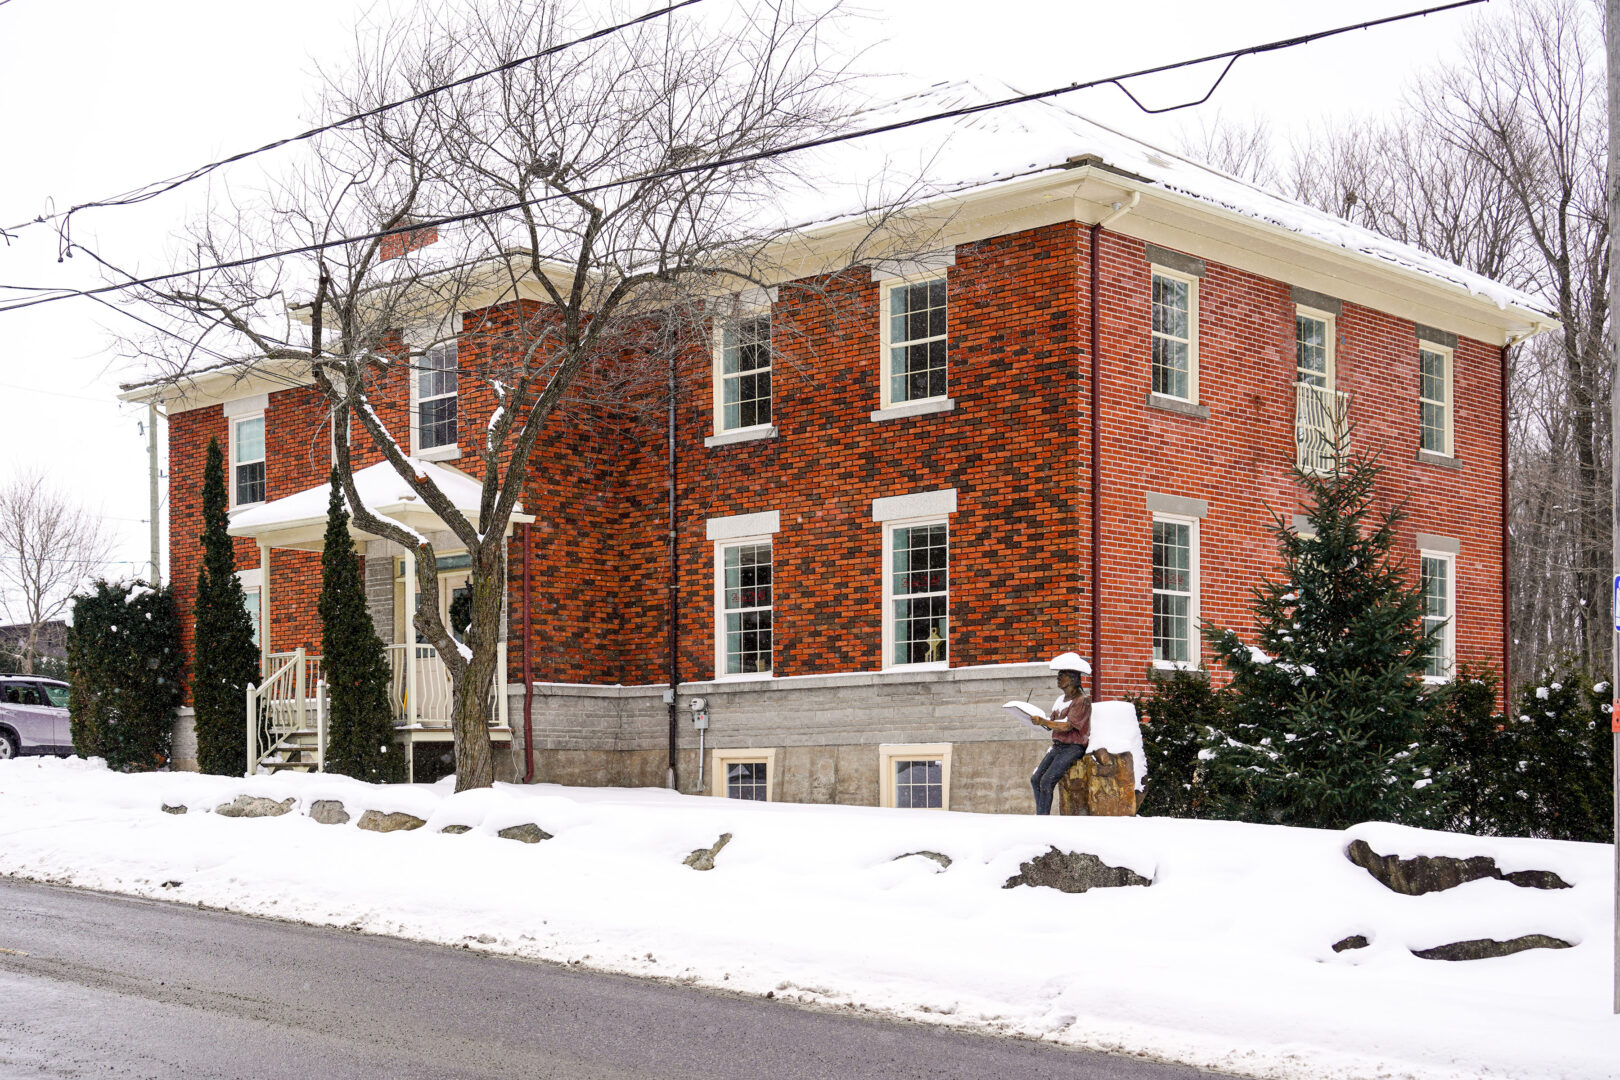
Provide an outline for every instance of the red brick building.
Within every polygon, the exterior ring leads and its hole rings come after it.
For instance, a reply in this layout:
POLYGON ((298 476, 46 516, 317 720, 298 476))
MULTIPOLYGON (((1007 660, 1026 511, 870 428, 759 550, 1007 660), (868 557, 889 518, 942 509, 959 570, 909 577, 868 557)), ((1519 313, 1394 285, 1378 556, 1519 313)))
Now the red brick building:
MULTIPOLYGON (((1070 124, 1085 140, 1015 179, 965 184, 933 205, 950 209, 927 256, 823 274, 811 263, 785 267, 776 288, 731 298, 709 354, 687 357, 673 429, 585 430, 556 420, 531 471, 511 552, 505 717, 497 727, 506 775, 586 784, 663 784, 746 797, 1023 811, 1042 740, 1002 713, 1001 701, 1053 694, 1044 659, 1071 648, 1092 659, 1094 692, 1104 699, 1144 690, 1161 671, 1200 665, 1202 622, 1249 631, 1248 588, 1278 563, 1269 524, 1301 511, 1292 465, 1321 466, 1335 416, 1354 424, 1354 445, 1382 455, 1381 501, 1408 505, 1400 547, 1445 628, 1432 675, 1444 679, 1461 659, 1502 664, 1505 656, 1505 348, 1551 322, 1533 300, 1357 228, 1123 138, 1070 124), (673 575, 666 542, 673 496, 677 539, 673 575)), ((244 586, 269 592, 265 651, 318 650, 318 555, 277 548, 264 575, 251 510, 323 484, 331 459, 320 400, 297 370, 271 378, 220 370, 175 389, 131 389, 128 398, 162 397, 170 415, 172 568, 181 604, 188 607, 198 561, 201 460, 210 436, 228 447, 244 586)), ((452 347, 398 378, 378 408, 403 446, 448 468, 469 457, 494 402, 452 347)), ((383 640, 403 644, 406 579, 400 555, 378 540, 364 548, 374 617, 383 640)), ((805 247, 835 253, 856 225, 808 229, 805 247)), ((442 601, 447 607, 466 571, 441 547, 442 601)))

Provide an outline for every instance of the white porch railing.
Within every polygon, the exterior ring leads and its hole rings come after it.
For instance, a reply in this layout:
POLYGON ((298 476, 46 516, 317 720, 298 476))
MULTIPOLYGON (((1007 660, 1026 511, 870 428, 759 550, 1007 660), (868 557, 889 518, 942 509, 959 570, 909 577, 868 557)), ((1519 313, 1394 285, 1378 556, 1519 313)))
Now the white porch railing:
MULTIPOLYGON (((403 726, 417 725, 450 726, 453 720, 453 686, 448 670, 434 646, 425 644, 409 645, 397 644, 386 647, 391 670, 390 701, 395 713, 396 723, 403 726), (414 695, 407 691, 414 667, 414 695), (410 663, 411 649, 415 650, 414 665, 410 663)), ((507 727, 506 664, 506 644, 503 640, 498 653, 496 671, 489 709, 490 726, 507 727)))
POLYGON ((1349 399, 1347 394, 1305 382, 1296 382, 1295 434, 1297 466, 1301 471, 1322 474, 1332 473, 1336 463, 1338 442, 1344 433, 1349 399))
POLYGON ((327 742, 325 685, 321 678, 321 657, 307 655, 302 648, 289 653, 270 654, 266 659, 262 681, 257 685, 250 684, 246 690, 247 775, 252 775, 262 768, 296 768, 322 770, 327 742))

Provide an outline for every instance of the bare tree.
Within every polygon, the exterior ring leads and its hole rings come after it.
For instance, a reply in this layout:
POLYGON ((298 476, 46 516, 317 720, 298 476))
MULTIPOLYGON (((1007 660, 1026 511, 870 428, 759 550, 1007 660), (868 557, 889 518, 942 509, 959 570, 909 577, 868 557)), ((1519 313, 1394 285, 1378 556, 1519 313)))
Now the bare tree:
POLYGON ((11 621, 27 627, 17 650, 24 673, 32 673, 43 627, 64 614, 76 589, 108 565, 114 544, 101 519, 70 500, 35 469, 18 473, 0 487, 0 601, 11 621))
POLYGON ((493 775, 486 711, 497 661, 507 570, 504 531, 523 493, 543 433, 667 392, 666 374, 707 334, 702 318, 725 294, 778 280, 772 254, 784 233, 774 210, 782 187, 800 181, 801 160, 776 150, 841 128, 847 71, 828 49, 830 16, 767 0, 728 20, 663 20, 521 64, 514 59, 578 35, 578 12, 532 0, 512 4, 476 0, 450 12, 424 6, 420 17, 363 39, 354 68, 329 80, 328 111, 347 115, 406 98, 416 99, 328 137, 264 206, 218 212, 192 230, 189 257, 217 264, 257 249, 311 246, 387 229, 416 231, 317 249, 306 257, 216 271, 145 294, 174 328, 164 358, 165 377, 183 381, 205 347, 243 357, 236 370, 314 382, 329 407, 338 467, 356 527, 415 551, 418 588, 414 628, 442 656, 452 678, 458 789, 489 785, 493 775), (461 376, 485 387, 494 405, 471 466, 482 495, 476 515, 465 512, 415 463, 377 409, 382 389, 454 342, 461 376), (439 618, 433 543, 363 505, 352 476, 362 453, 381 454, 471 555, 471 622, 463 649, 439 618), (500 72, 422 97, 477 70, 500 72))
POLYGON ((1179 133, 1179 149, 1190 157, 1269 190, 1279 187, 1281 178, 1272 138, 1270 121, 1258 114, 1247 121, 1228 120, 1218 111, 1208 119, 1201 117, 1197 129, 1185 128, 1179 133))
POLYGON ((1413 85, 1404 112, 1385 121, 1354 121, 1295 145, 1290 173, 1296 197, 1544 298, 1559 316, 1560 331, 1509 351, 1509 419, 1512 658, 1515 670, 1533 671, 1566 656, 1593 670, 1607 670, 1609 643, 1609 365, 1602 351, 1608 312, 1606 109, 1603 39, 1596 8, 1579 0, 1531 0, 1476 22, 1458 62, 1437 67, 1413 85))

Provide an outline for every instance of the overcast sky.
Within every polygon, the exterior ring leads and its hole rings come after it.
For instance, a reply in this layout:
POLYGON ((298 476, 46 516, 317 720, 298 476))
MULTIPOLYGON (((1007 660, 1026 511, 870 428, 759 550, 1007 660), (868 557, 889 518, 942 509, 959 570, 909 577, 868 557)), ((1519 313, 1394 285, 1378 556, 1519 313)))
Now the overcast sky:
MULTIPOLYGON (((377 0, 281 0, 271 5, 204 0, 13 0, 0 4, 0 228, 23 222, 43 210, 102 197, 301 130, 313 115, 316 64, 342 65, 357 21, 385 17, 377 0)), ((1157 0, 1153 3, 1098 3, 1085 0, 866 0, 850 27, 850 47, 867 49, 862 68, 928 82, 968 77, 1002 80, 1026 90, 1066 84, 1428 6, 1420 0, 1365 0, 1336 4, 1273 0, 1157 0)), ((147 552, 146 442, 137 429, 146 411, 116 402, 117 384, 139 374, 116 359, 115 335, 136 329, 102 304, 73 300, 0 316, 0 479, 35 463, 109 521, 121 538, 114 573, 144 575, 147 552)), ((1174 147, 1180 131, 1223 117, 1268 119, 1283 139, 1327 118, 1395 109, 1407 80, 1424 66, 1455 56, 1470 20, 1502 14, 1508 0, 1494 2, 1240 61, 1207 105, 1159 118, 1143 115, 1112 87, 1085 91, 1065 99, 1068 106, 1127 132, 1174 147)), ((91 211, 75 218, 74 236, 147 273, 175 267, 167 237, 198 206, 206 184, 140 206, 91 211)), ((37 226, 0 248, 0 285, 87 285, 101 282, 83 257, 59 264, 54 232, 37 226)), ((1205 69, 1132 85, 1150 107, 1201 96, 1217 71, 1205 69)), ((285 158, 271 154, 214 177, 215 189, 253 188, 285 158)), ((585 3, 592 27, 612 22, 617 9, 585 3)))

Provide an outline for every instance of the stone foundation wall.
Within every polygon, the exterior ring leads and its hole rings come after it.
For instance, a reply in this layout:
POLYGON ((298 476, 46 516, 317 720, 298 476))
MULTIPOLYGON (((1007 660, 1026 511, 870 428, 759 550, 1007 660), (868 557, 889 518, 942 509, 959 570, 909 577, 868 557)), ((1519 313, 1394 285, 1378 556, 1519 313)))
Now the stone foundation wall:
MULTIPOLYGON (((714 750, 740 749, 775 750, 771 797, 777 801, 878 805, 880 789, 879 747, 886 744, 951 744, 950 809, 975 812, 1031 812, 1029 777, 1050 739, 1009 717, 999 706, 1008 699, 1032 700, 1045 707, 1057 691, 1044 663, 896 674, 876 673, 682 684, 677 699, 678 788, 695 795, 712 787, 714 750), (707 699, 711 724, 704 737, 703 786, 699 789, 698 735, 688 703, 697 696, 707 699)), ((668 710, 662 686, 535 685, 532 710, 536 781, 585 786, 662 786, 666 783, 668 710)), ((509 686, 515 773, 523 772, 522 686, 509 686)))

